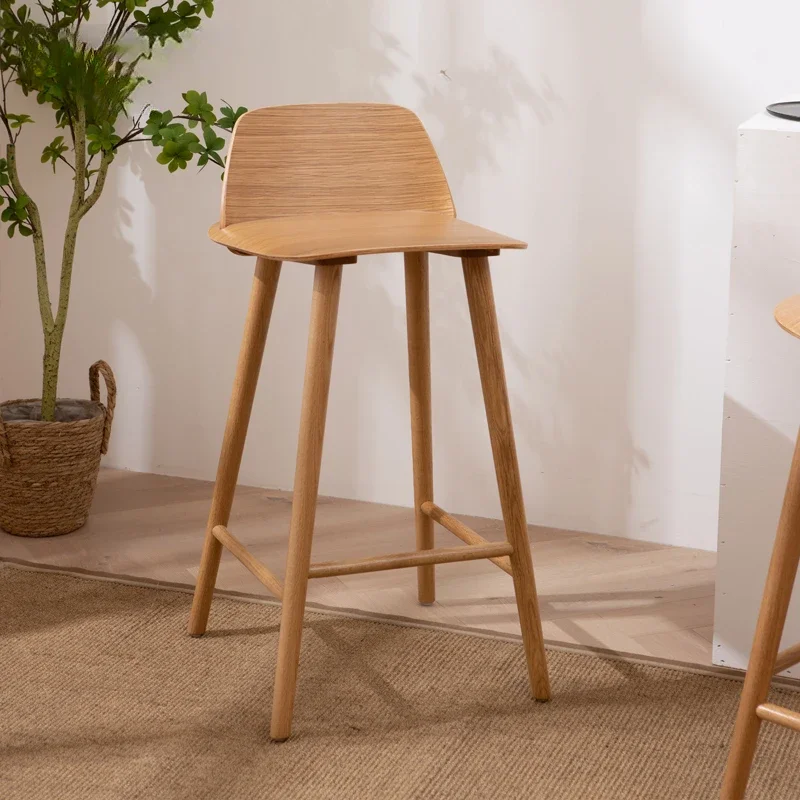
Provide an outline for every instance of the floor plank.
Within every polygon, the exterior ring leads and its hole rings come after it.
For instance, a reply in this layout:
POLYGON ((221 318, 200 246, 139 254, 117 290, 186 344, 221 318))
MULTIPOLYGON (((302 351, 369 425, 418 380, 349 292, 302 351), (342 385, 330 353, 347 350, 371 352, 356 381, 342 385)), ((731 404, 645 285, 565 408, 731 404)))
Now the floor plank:
MULTIPOLYGON (((625 539, 529 526, 546 639, 552 642, 585 645, 702 665, 710 665, 716 554, 625 539)), ((103 469, 91 518, 83 529, 67 536, 42 539, 16 537, 0 532, 0 555, 32 562, 190 584, 194 583, 212 487, 207 481, 103 469)), ((486 560, 437 566, 437 603, 427 608, 416 603, 415 570, 400 570, 311 581, 308 600, 330 606, 465 626, 497 632, 520 633, 510 578, 486 560)), ((409 509, 342 499, 320 498, 312 557, 318 562, 413 549, 413 512, 409 509)), ((291 506, 290 494, 242 486, 239 490, 229 528, 260 559, 282 578, 291 506)), ((219 574, 219 588, 267 595, 260 583, 229 554, 224 555, 219 574)), ((501 521, 464 516, 464 521, 491 541, 504 538, 501 521)), ((436 546, 454 546, 459 542, 437 525, 436 546)))

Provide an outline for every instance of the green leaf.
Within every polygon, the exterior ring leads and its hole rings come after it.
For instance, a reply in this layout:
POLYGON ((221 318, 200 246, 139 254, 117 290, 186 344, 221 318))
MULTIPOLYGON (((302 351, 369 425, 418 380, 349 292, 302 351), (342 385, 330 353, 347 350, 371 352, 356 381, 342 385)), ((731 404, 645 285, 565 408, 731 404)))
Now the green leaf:
POLYGON ((226 105, 220 108, 221 117, 217 123, 217 126, 226 130, 232 130, 239 118, 247 112, 246 107, 240 107, 234 111, 234 110, 230 105, 226 105))
POLYGON ((56 167, 56 163, 69 148, 64 142, 64 136, 58 136, 48 145, 42 150, 41 163, 52 163, 53 171, 55 173, 56 167))
POLYGON ((161 145, 164 137, 161 132, 162 128, 168 127, 174 116, 172 112, 168 110, 163 112, 155 110, 151 110, 146 124, 142 131, 143 135, 150 138, 155 146, 161 145))
POLYGON ((156 159, 159 163, 167 165, 170 172, 174 172, 178 169, 185 169, 196 153, 203 152, 203 147, 198 137, 193 132, 188 132, 184 131, 164 141, 162 150, 156 159))
POLYGON ((113 126, 110 122, 104 121, 100 126, 93 124, 88 125, 86 131, 86 137, 88 144, 87 150, 92 155, 102 152, 110 153, 121 139, 121 137, 115 133, 113 126))
POLYGON ((213 124, 217 118, 214 112, 213 107, 208 101, 206 92, 201 93, 191 90, 182 95, 186 103, 182 113, 193 118, 189 123, 189 127, 194 127, 201 121, 207 124, 213 124))
POLYGON ((164 140, 173 141, 186 134, 186 127, 177 121, 176 123, 172 123, 160 129, 159 132, 160 137, 164 140))
POLYGON ((25 124, 35 122, 28 114, 16 114, 8 113, 7 116, 9 123, 11 129, 20 129, 25 124))
POLYGON ((8 205, 4 208, 0 214, 0 221, 10 223, 7 231, 8 237, 12 237, 17 230, 24 236, 32 235, 33 230, 29 222, 29 218, 27 207, 30 202, 30 198, 26 194, 16 198, 9 198, 8 205))
POLYGON ((205 144, 207 149, 217 151, 222 150, 225 146, 226 142, 222 137, 218 137, 211 126, 205 126, 203 129, 203 133, 205 144))

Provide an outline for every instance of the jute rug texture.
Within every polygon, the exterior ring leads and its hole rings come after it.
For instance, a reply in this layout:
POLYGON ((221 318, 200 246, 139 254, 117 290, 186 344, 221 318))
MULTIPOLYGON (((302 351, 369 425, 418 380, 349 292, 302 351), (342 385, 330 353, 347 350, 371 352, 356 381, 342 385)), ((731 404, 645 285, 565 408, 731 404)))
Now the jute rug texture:
MULTIPOLYGON (((341 798, 347 800, 386 798, 656 800, 717 797, 741 684, 732 679, 572 652, 549 652, 555 698, 546 705, 529 700, 522 647, 513 642, 314 612, 307 613, 293 738, 282 745, 267 738, 279 617, 277 606, 219 597, 214 602, 209 635, 195 640, 184 633, 191 597, 188 593, 0 565, 0 799, 5 800, 153 800, 341 798)), ((800 735, 765 724, 748 799, 769 800, 800 798, 800 735)), ((800 695, 784 690, 774 692, 774 701, 800 710, 800 695)))

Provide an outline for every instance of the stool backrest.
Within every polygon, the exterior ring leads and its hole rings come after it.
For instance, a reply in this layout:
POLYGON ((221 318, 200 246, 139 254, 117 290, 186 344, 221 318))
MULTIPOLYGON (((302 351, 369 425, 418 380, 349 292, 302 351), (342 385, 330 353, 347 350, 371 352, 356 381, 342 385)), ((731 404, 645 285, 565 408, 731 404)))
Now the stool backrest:
POLYGON ((248 112, 238 120, 231 139, 223 191, 220 227, 251 220, 325 212, 426 211, 456 215, 447 181, 431 141, 419 119, 409 109, 385 104, 324 104, 269 107, 248 112))

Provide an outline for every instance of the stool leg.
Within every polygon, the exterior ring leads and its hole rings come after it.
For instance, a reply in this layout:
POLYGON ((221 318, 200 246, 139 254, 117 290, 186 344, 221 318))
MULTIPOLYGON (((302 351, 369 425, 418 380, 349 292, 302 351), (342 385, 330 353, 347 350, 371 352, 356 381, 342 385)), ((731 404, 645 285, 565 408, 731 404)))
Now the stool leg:
POLYGON ((223 545, 210 533, 215 526, 228 524, 264 349, 281 268, 281 262, 258 258, 249 305, 218 466, 214 491, 189 623, 189 633, 195 637, 205 633, 223 545))
POLYGON ((284 742, 290 735, 300 651, 321 461, 342 271, 342 265, 317 265, 315 275, 299 434, 286 573, 285 578, 272 714, 271 739, 284 742))
MULTIPOLYGON (((428 253, 405 253, 405 279, 412 441, 416 543, 417 550, 433 549, 434 545, 434 521, 421 511, 422 504, 433 499, 432 421, 431 400, 430 331, 428 253)), ((418 589, 418 601, 423 604, 435 603, 435 567, 430 565, 417 567, 418 589)))
POLYGON ((468 300, 502 511, 507 537, 514 550, 510 557, 517 604, 532 693, 535 699, 545 701, 550 699, 550 686, 529 541, 513 430, 488 258, 484 256, 462 258, 468 300))
POLYGON ((761 721, 756 714, 756 707, 766 701, 774 671, 778 652, 800 559, 800 435, 796 445, 778 527, 746 676, 735 725, 731 749, 721 792, 721 800, 740 800, 744 797, 755 752, 761 721))

